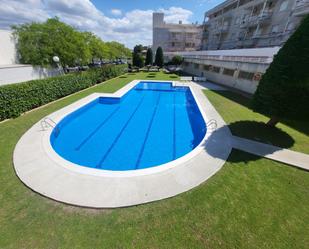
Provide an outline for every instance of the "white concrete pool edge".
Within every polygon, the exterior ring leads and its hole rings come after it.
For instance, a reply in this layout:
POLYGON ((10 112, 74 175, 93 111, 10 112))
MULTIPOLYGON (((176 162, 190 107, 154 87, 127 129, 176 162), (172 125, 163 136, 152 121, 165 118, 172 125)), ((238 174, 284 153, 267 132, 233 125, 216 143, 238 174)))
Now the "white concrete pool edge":
MULTIPOLYGON (((51 128, 44 133, 43 138, 43 142, 44 148, 51 160, 55 161, 57 164, 62 166, 69 170, 76 171, 74 172, 98 176, 117 177, 125 177, 146 175, 155 173, 169 169, 174 167, 181 163, 185 162, 192 158, 204 149, 204 144, 208 137, 209 137, 211 133, 208 129, 205 136, 199 145, 195 149, 183 156, 177 159, 167 163, 155 166, 148 168, 136 170, 120 171, 116 171, 106 170, 91 168, 86 166, 82 167, 65 159, 58 155, 52 147, 50 141, 50 137, 52 130, 51 128)), ((98 93, 94 93, 59 110, 47 116, 57 123, 61 121, 64 117, 99 97, 109 97, 120 98, 123 96, 140 82, 143 80, 134 80, 124 87, 120 89, 113 94, 98 93)), ((201 106, 194 93, 190 86, 189 86, 204 119, 207 123, 207 117, 201 108, 201 106)), ((169 81, 155 81, 147 80, 147 82, 172 82, 172 86, 178 86, 177 82, 169 81)), ((183 86, 182 82, 180 86, 183 86)))
MULTIPOLYGON (((231 150, 231 135, 224 122, 202 92, 203 87, 192 82, 186 83, 173 82, 173 85, 189 86, 199 107, 205 121, 212 119, 217 120, 218 130, 212 134, 208 131, 202 143, 194 150, 185 156, 164 165, 147 169, 119 172, 94 169, 77 166, 60 157, 51 147, 49 140, 51 129, 43 132, 39 121, 24 134, 17 144, 14 153, 14 167, 19 178, 30 188, 39 193, 55 200, 75 205, 90 207, 117 207, 134 205, 167 198, 186 191, 202 183, 218 171, 223 165, 231 150)), ((121 97, 141 80, 134 80, 113 94, 94 93, 49 115, 47 115, 57 123, 68 114, 86 104, 99 97, 121 97)), ((168 82, 146 80, 150 82, 168 82)))

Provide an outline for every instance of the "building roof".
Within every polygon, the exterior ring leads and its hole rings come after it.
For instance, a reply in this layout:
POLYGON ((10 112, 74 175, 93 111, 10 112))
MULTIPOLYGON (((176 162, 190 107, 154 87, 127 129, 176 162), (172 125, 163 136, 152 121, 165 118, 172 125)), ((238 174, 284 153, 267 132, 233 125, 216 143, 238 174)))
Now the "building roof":
POLYGON ((232 4, 238 1, 239 0, 227 0, 222 3, 209 10, 205 12, 205 16, 208 16, 228 6, 231 4, 232 4))

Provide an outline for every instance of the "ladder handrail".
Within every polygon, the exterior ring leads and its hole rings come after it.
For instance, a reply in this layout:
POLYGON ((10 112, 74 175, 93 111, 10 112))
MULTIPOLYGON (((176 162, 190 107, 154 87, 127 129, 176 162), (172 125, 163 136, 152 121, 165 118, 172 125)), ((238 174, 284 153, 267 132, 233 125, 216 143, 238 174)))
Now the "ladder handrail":
POLYGON ((210 119, 206 124, 207 128, 208 128, 212 131, 216 129, 217 127, 217 121, 214 119, 210 119))
POLYGON ((41 126, 44 132, 46 130, 44 129, 48 126, 55 129, 58 135, 60 131, 59 127, 58 127, 56 122, 49 117, 46 117, 42 119, 41 122, 41 126), (45 123, 45 127, 44 125, 45 123))

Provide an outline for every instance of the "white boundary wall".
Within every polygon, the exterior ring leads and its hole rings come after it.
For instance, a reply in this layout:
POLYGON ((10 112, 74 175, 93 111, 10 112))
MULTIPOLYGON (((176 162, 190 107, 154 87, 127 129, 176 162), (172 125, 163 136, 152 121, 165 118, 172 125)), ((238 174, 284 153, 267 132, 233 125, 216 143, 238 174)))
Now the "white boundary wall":
POLYGON ((3 65, 9 65, 14 64, 17 62, 16 58, 16 54, 15 43, 12 36, 12 32, 8 30, 0 30, 0 68, 2 64, 3 65))
POLYGON ((17 83, 18 83, 31 80, 44 78, 59 75, 63 73, 62 70, 58 69, 48 69, 40 67, 34 67, 30 65, 15 64, 15 65, 0 66, 0 86, 8 84, 17 83))
POLYGON ((48 69, 40 67, 34 67, 30 65, 17 64, 18 63, 17 59, 15 42, 12 35, 12 31, 6 30, 0 30, 0 86, 3 85, 22 82, 31 80, 44 78, 47 77, 54 76, 64 73, 59 69, 48 69))

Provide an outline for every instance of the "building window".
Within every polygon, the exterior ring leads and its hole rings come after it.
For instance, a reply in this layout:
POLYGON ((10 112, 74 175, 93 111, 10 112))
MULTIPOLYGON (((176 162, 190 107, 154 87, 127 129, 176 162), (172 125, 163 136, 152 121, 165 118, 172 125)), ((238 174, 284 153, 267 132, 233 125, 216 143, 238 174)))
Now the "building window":
POLYGON ((273 25, 271 31, 271 33, 278 33, 279 29, 279 25, 273 25))
POLYGON ((184 62, 184 66, 189 66, 189 62, 184 62))
POLYGON ((224 68, 223 73, 224 75, 233 76, 235 71, 236 70, 232 69, 224 68))
POLYGON ((286 10, 288 6, 288 1, 287 0, 283 2, 282 2, 280 6, 279 12, 286 10))
POLYGON ((287 27, 287 31, 290 31, 295 29, 295 24, 293 23, 289 23, 287 27))
POLYGON ((248 80, 252 80, 254 76, 254 73, 245 71, 240 71, 238 77, 239 78, 248 80))
POLYGON ((218 73, 220 72, 220 67, 213 66, 212 69, 213 72, 218 73))
POLYGON ((210 67, 212 66, 209 65, 205 65, 203 66, 204 70, 209 71, 210 71, 210 67))
POLYGON ((175 43, 173 41, 172 43, 172 47, 175 47, 175 43))
POLYGON ((194 68, 197 69, 199 68, 199 64, 195 63, 194 64, 194 68))

